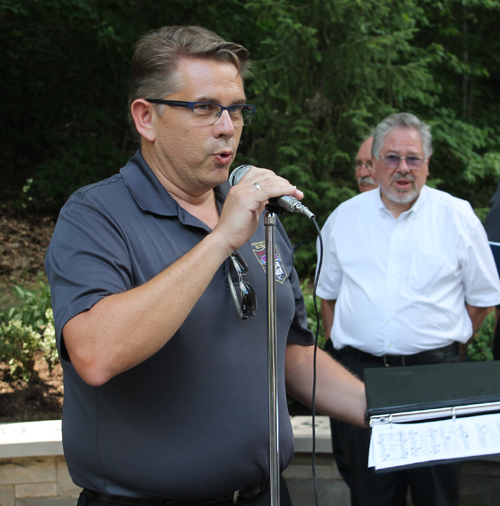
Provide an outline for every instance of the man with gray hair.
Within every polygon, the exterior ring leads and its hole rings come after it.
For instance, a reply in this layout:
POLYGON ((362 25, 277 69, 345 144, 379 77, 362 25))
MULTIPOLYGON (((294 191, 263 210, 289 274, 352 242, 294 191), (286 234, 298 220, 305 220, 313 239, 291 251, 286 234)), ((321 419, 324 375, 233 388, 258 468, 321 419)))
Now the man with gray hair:
MULTIPOLYGON (((322 231, 325 253, 317 294, 328 301, 335 314, 331 337, 338 359, 350 370, 362 378, 364 369, 372 367, 397 367, 460 361, 459 344, 468 342, 492 307, 500 303, 500 284, 484 229, 468 203, 425 185, 432 153, 430 127, 411 114, 399 113, 387 117, 375 129, 372 150, 373 171, 380 189, 360 194, 339 206, 328 219, 322 231)), ((368 468, 369 431, 344 422, 339 422, 340 439, 349 470, 352 504, 359 506, 398 506, 406 504, 407 487, 410 487, 414 506, 457 506, 459 498, 458 480, 460 465, 455 463, 377 474, 368 468)))

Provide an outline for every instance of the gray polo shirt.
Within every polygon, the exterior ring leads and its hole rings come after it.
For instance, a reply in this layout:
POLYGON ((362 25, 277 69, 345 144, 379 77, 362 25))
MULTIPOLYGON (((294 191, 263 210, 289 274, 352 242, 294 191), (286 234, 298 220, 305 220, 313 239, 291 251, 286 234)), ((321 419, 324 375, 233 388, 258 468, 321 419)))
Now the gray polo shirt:
MULTIPOLYGON (((127 291, 150 280, 199 243, 211 231, 206 225, 180 207, 157 180, 138 151, 120 173, 106 180, 79 190, 68 201, 61 211, 45 262, 50 282, 58 342, 64 370, 65 394, 63 413, 63 445, 70 472, 75 484, 103 493, 136 497, 157 497, 175 500, 204 500, 259 483, 269 475, 267 338, 265 251, 265 230, 262 217, 255 235, 239 251, 248 263, 248 273, 245 278, 256 290, 258 302, 257 315, 246 320, 238 318, 227 281, 228 260, 223 263, 181 327, 162 349, 141 364, 115 377, 100 387, 92 387, 83 382, 68 359, 61 336, 62 330, 67 321, 109 295, 127 291)), ((284 376, 285 342, 311 346, 313 338, 307 327, 307 318, 296 272, 293 267, 293 249, 280 223, 276 235, 277 296, 280 421, 280 466, 285 469, 293 455, 293 435, 287 411, 284 376)), ((227 183, 215 189, 218 202, 222 205, 229 188, 227 183)))

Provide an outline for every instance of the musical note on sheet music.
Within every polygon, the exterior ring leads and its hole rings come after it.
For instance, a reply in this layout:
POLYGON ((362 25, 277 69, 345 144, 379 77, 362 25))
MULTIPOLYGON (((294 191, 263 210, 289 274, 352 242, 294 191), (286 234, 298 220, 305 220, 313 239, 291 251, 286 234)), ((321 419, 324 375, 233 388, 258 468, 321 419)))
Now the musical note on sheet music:
POLYGON ((373 467, 377 470, 427 463, 431 464, 437 461, 470 458, 481 455, 490 455, 500 453, 500 413, 494 414, 466 417, 436 421, 428 421, 416 423, 393 423, 374 425, 372 429, 368 467, 373 467))

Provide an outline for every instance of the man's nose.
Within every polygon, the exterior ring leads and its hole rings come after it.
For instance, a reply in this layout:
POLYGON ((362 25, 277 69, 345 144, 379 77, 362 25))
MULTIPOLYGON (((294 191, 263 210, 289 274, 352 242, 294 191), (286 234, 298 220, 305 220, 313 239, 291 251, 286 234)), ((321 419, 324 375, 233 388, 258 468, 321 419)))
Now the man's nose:
POLYGON ((406 159, 404 158, 403 157, 400 161, 398 168, 397 167, 398 172, 406 173, 411 172, 406 162, 406 159))
POLYGON ((371 175, 368 164, 367 163, 363 163, 361 166, 359 173, 360 177, 366 177, 371 175))
POLYGON ((235 128, 228 111, 224 110, 214 124, 214 129, 217 137, 221 135, 231 136, 234 135, 235 128))

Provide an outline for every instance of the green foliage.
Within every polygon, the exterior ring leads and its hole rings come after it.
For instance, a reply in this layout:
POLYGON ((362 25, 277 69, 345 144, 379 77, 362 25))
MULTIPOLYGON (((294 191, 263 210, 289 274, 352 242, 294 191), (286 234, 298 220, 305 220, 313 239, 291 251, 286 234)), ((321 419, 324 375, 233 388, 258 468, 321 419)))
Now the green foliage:
POLYGON ((81 138, 70 144, 64 149, 36 168, 29 191, 31 201, 53 211, 58 211, 73 192, 90 183, 99 181, 112 175, 127 162, 128 156, 113 146, 112 138, 81 138))
POLYGON ((41 346, 41 335, 37 332, 29 325, 23 325, 20 317, 15 317, 6 324, 2 323, 0 326, 0 331, 2 338, 0 341, 0 361, 8 363, 13 377, 21 377, 28 382, 34 376, 35 354, 41 346))
MULTIPOLYGON (((303 294, 308 317, 307 318, 308 326, 315 336, 318 328, 318 321, 321 322, 321 309, 319 297, 316 297, 316 307, 315 306, 313 294, 313 287, 311 286, 310 279, 305 279, 301 284, 301 289, 303 294), (316 308, 318 313, 318 317, 316 314, 316 308)), ((318 347, 322 349, 324 348, 325 338, 324 330, 320 324, 320 329, 318 337, 318 347)))
POLYGON ((21 285, 16 285, 13 289, 13 293, 20 301, 19 305, 11 308, 7 311, 0 314, 0 321, 6 323, 11 320, 16 319, 20 321, 23 325, 28 325, 41 332, 47 323, 46 312, 51 307, 50 288, 43 274, 39 272, 37 280, 34 286, 29 288, 21 285))
POLYGON ((10 367, 11 373, 14 378, 20 377, 27 381, 33 380, 36 376, 35 366, 35 355, 37 351, 42 351, 50 371, 58 361, 53 315, 51 306, 50 289, 40 274, 35 287, 29 289, 19 285, 14 287, 13 292, 20 300, 20 304, 0 314, 0 361, 8 363, 10 367))
MULTIPOLYGON (((147 31, 168 24, 199 24, 248 47, 254 64, 253 76, 247 84, 248 101, 259 106, 255 119, 244 131, 236 163, 250 163, 275 170, 305 191, 305 205, 314 211, 321 226, 337 205, 357 193, 352 160, 363 138, 388 114, 402 110, 414 113, 431 124, 434 137, 430 184, 471 202, 473 208, 484 209, 493 194, 500 171, 500 101, 497 88, 500 81, 500 42, 496 35, 500 17, 499 0, 386 0, 312 0, 306 3, 295 0, 174 0, 148 3, 135 0, 0 0, 0 41, 4 57, 0 59, 0 93, 9 99, 2 104, 0 145, 5 173, 14 179, 19 191, 13 203, 19 207, 57 209, 74 189, 116 172, 137 147, 127 123, 128 78, 133 44, 147 31)), ((284 216, 283 221, 294 245, 300 243, 295 265, 303 278, 315 262, 315 229, 299 217, 284 216)))
POLYGON ((483 207, 481 208, 475 208, 474 211, 477 216, 482 223, 484 224, 486 217, 490 209, 489 207, 483 207))
POLYGON ((46 310, 45 317, 46 323, 43 329, 41 347, 44 354, 44 357, 49 367, 49 371, 52 371, 53 367, 60 361, 58 352, 52 307, 46 310))
MULTIPOLYGON (((474 207, 485 207, 494 190, 500 167, 497 121, 477 115, 464 117, 461 104, 462 82, 457 76, 473 73, 477 90, 486 84, 491 72, 483 61, 472 69, 463 60, 463 19, 458 12, 463 3, 451 1, 432 6, 410 0, 382 3, 370 0, 348 1, 313 1, 305 6, 299 2, 257 0, 247 2, 246 7, 255 17, 257 29, 261 36, 252 49, 255 66, 255 78, 248 88, 259 108, 255 124, 249 134, 252 138, 251 161, 275 170, 305 191, 304 203, 316 213, 320 226, 337 205, 357 193, 352 161, 361 141, 389 113, 405 110, 416 114, 432 124, 435 141, 435 154, 431 164, 432 184, 463 198, 468 198, 474 207), (449 101, 450 89, 455 95, 455 101, 449 101), (440 31, 444 27, 457 29, 440 31)), ((293 243, 303 243, 296 255, 296 266, 301 276, 306 276, 310 265, 315 262, 315 230, 296 217, 284 216, 283 221, 293 243)), ((479 1, 470 6, 469 17, 499 19, 499 4, 479 1)), ((472 43, 475 24, 468 31, 472 43)))
POLYGON ((467 347, 467 356, 470 361, 486 361, 493 360, 493 344, 495 325, 495 313, 493 310, 486 318, 478 331, 469 343, 467 347))

